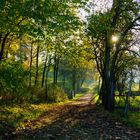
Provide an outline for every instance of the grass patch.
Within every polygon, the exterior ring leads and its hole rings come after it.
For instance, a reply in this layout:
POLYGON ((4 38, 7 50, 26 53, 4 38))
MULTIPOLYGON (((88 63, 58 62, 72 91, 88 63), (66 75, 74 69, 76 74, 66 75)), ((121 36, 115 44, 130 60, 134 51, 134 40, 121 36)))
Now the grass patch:
POLYGON ((42 104, 37 104, 39 105, 31 104, 23 104, 25 105, 21 105, 5 106, 1 106, 0 113, 1 111, 1 113, 0 117, 1 115, 0 121, 4 121, 8 123, 11 126, 15 128, 18 127, 22 127, 23 125, 24 120, 32 120, 38 117, 44 112, 46 111, 46 110, 49 106, 50 105, 42 104))
POLYGON ((99 94, 96 92, 94 93, 92 99, 93 97, 92 103, 99 105, 101 105, 101 100, 99 100, 99 94))
MULTIPOLYGON (((99 95, 96 93, 93 94, 94 101, 93 99, 93 103, 95 103, 101 107, 104 112, 104 113, 108 113, 106 114, 116 119, 121 121, 122 123, 126 124, 126 125, 131 127, 140 129, 140 112, 135 111, 128 111, 128 115, 127 117, 123 117, 122 115, 124 110, 123 109, 119 110, 115 109, 114 113, 110 113, 104 110, 101 105, 101 101, 99 99, 99 95)), ((132 109, 133 110, 133 108, 140 108, 140 96, 136 96, 138 97, 130 97, 129 100, 130 106, 132 109)), ((120 107, 124 107, 125 103, 125 101, 123 98, 120 103, 116 106, 120 107)), ((117 97, 115 98, 117 103, 119 102, 119 97, 117 97)))
POLYGON ((70 100, 72 101, 76 100, 85 94, 82 93, 80 92, 78 93, 76 93, 75 97, 72 99, 70 100))
POLYGON ((0 133, 1 131, 0 135, 6 132, 7 127, 9 128, 7 129, 16 129, 20 127, 20 128, 24 128, 25 122, 26 122, 37 119, 37 118, 48 110, 52 108, 51 107, 65 104, 68 101, 63 102, 50 104, 43 103, 37 104, 25 104, 19 105, 3 106, 5 105, 0 106, 0 122, 4 122, 4 123, 0 123, 0 133), (8 126, 6 127, 5 124, 8 126))
MULTIPOLYGON (((126 125, 136 128, 140 129, 140 96, 134 96, 136 97, 130 96, 129 99, 129 108, 132 109, 128 111, 128 116, 124 118, 125 117, 121 117, 121 119, 126 125)), ((117 106, 120 107, 124 107, 125 105, 125 101, 123 98, 121 101, 117 106)), ((123 114, 123 110, 119 110, 115 111, 116 116, 117 115, 119 115, 123 114)), ((116 100, 117 104, 119 102, 119 98, 117 96, 116 100)))
POLYGON ((123 121, 124 123, 129 126, 140 129, 140 112, 130 112, 129 110, 128 115, 125 119, 124 117, 123 121))
MULTIPOLYGON (((75 97, 71 100, 67 100, 63 102, 55 103, 46 104, 48 103, 31 104, 29 102, 28 104, 12 105, 1 105, 0 108, 0 122, 4 122, 5 125, 6 123, 8 127, 14 129, 20 128, 24 128, 25 122, 31 121, 36 119, 41 115, 46 112, 53 107, 61 105, 65 105, 63 104, 73 101, 77 99, 83 95, 82 93, 77 93, 75 97)), ((6 126, 2 124, 4 123, 0 123, 0 135, 6 132, 7 127, 4 127, 6 126)))
POLYGON ((140 113, 136 112, 132 112, 130 111, 129 110, 128 115, 129 116, 125 117, 122 116, 123 112, 124 111, 116 110, 115 109, 114 113, 105 112, 109 114, 107 115, 109 115, 116 119, 120 121, 126 125, 134 128, 140 129, 140 113))

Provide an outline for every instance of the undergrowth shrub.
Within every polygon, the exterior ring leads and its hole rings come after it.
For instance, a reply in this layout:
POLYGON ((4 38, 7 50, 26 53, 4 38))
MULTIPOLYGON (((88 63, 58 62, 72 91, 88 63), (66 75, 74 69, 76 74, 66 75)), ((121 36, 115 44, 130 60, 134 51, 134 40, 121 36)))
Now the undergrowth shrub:
POLYGON ((46 98, 45 92, 45 88, 43 88, 36 86, 32 86, 31 88, 30 86, 30 90, 29 88, 31 95, 31 101, 33 102, 37 102, 44 101, 46 98))
POLYGON ((25 100, 29 99, 30 97, 29 93, 27 89, 27 81, 28 71, 24 70, 23 66, 18 62, 15 62, 11 64, 7 62, 1 62, 0 65, 0 99, 6 101, 19 102, 23 102, 25 100))
POLYGON ((62 88, 58 87, 57 85, 51 84, 48 86, 48 101, 53 102, 59 102, 64 101, 68 99, 67 95, 62 88))

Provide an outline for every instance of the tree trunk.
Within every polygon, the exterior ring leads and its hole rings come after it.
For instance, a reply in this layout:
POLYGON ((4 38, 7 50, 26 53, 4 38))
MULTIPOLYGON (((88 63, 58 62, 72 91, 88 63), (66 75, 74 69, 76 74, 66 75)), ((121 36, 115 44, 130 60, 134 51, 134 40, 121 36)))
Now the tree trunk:
POLYGON ((49 60, 46 72, 45 83, 45 89, 46 101, 48 98, 48 75, 50 68, 51 62, 51 58, 49 58, 49 60))
POLYGON ((48 76, 49 68, 47 68, 46 73, 45 86, 45 93, 46 97, 45 97, 47 101, 48 97, 48 76))
POLYGON ((32 77, 32 63, 33 55, 32 57, 33 53, 32 55, 33 51, 33 47, 31 43, 31 47, 30 58, 30 72, 29 83, 29 87, 31 87, 32 77))
POLYGON ((102 80, 100 91, 99 94, 99 99, 103 100, 102 101, 102 105, 104 105, 103 101, 104 103, 103 99, 103 95, 105 90, 105 83, 103 77, 102 80))
POLYGON ((10 33, 6 33, 2 41, 0 53, 0 61, 3 59, 4 49, 6 41, 7 38, 10 33))
POLYGON ((64 71, 63 76, 63 89, 65 87, 66 75, 64 71))
POLYGON ((54 69, 53 82, 56 86, 57 84, 58 74, 59 62, 59 58, 57 58, 56 54, 54 57, 54 69))
POLYGON ((56 55, 55 53, 54 60, 54 65, 53 78, 53 83, 56 84, 56 55))
POLYGON ((44 86, 45 74, 46 69, 47 59, 48 57, 46 53, 46 58, 45 59, 43 71, 42 76, 42 82, 41 86, 43 87, 44 86))
POLYGON ((102 83, 100 93, 99 99, 100 97, 102 101, 102 105, 104 106, 105 109, 106 100, 107 92, 106 94, 105 85, 105 81, 103 77, 102 79, 102 83))
POLYGON ((76 92, 79 92, 80 90, 80 81, 77 81, 77 85, 76 92))
POLYGON ((114 81, 111 81, 110 84, 110 92, 109 96, 110 106, 109 104, 110 111, 114 111, 114 105, 115 107, 114 103, 115 105, 114 93, 115 89, 115 85, 114 81))
POLYGON ((115 82, 114 78, 115 78, 114 68, 110 70, 110 62, 111 64, 110 57, 110 52, 111 44, 109 43, 110 37, 111 39, 110 35, 107 34, 109 33, 107 33, 105 41, 105 47, 104 66, 103 74, 105 85, 104 83, 105 87, 104 90, 105 90, 102 98, 103 98, 104 109, 110 111, 110 112, 114 110, 114 95, 115 83, 114 80, 115 82))
POLYGON ((58 73, 59 65, 59 59, 57 59, 56 66, 56 79, 55 77, 56 81, 55 82, 57 86, 58 77, 58 73))
POLYGON ((115 100, 114 102, 114 97, 115 83, 113 81, 109 80, 108 82, 105 82, 105 86, 104 90, 105 90, 102 99, 103 97, 103 101, 105 110, 107 110, 111 112, 114 110, 114 106, 115 100))
POLYGON ((100 96, 100 87, 101 81, 101 77, 99 77, 98 84, 98 93, 100 96))
POLYGON ((127 116, 128 112, 129 104, 129 97, 131 93, 132 89, 132 85, 133 77, 133 73, 131 69, 130 75, 129 88, 129 90, 126 95, 125 106, 124 113, 124 117, 127 116))
POLYGON ((35 85, 37 85, 38 81, 38 64, 39 52, 39 44, 37 47, 36 60, 36 70, 35 81, 35 85))
POLYGON ((140 90, 140 79, 139 81, 139 92, 140 90))
POLYGON ((111 89, 110 74, 110 45, 108 41, 108 35, 106 36, 105 51, 105 58, 104 69, 104 74, 103 72, 104 76, 105 81, 104 79, 105 83, 105 95, 107 95, 103 97, 105 102, 104 101, 104 106, 105 110, 111 111, 113 109, 112 106, 111 102, 112 104, 111 98, 112 100, 111 96, 112 97, 111 93, 111 89))
POLYGON ((126 95, 125 106, 124 113, 124 117, 126 117, 128 113, 128 109, 129 99, 129 92, 127 92, 126 95))
POLYGON ((2 41, 2 34, 0 34, 0 45, 2 41))
POLYGON ((75 98, 76 90, 76 68, 74 66, 72 74, 72 83, 73 91, 73 95, 75 98))

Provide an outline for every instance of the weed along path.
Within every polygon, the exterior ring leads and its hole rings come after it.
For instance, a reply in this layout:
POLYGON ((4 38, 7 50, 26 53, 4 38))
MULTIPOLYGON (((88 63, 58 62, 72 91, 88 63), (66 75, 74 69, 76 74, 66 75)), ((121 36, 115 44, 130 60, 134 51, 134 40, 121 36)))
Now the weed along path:
MULTIPOLYGON (((21 140, 23 139, 28 140, 32 139, 39 140, 139 140, 140 138, 140 131, 136 130, 135 130, 124 125, 117 120, 113 118, 112 118, 102 111, 98 106, 94 104, 93 94, 86 94, 81 97, 75 101, 70 102, 63 105, 54 106, 52 107, 43 114, 36 119, 32 121, 25 121, 25 127, 21 129, 20 128, 13 132, 13 136, 12 134, 9 139, 21 140)), ((9 138, 7 136, 6 140, 9 138)))

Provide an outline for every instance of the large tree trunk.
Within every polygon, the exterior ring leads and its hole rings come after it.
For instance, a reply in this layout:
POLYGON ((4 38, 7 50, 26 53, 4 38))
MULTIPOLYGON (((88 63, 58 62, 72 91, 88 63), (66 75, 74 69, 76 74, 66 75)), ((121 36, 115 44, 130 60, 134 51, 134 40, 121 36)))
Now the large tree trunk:
POLYGON ((110 94, 111 90, 110 87, 111 89, 110 80, 110 46, 108 42, 108 34, 106 37, 105 43, 106 41, 105 48, 105 56, 104 71, 104 75, 105 81, 104 79, 105 83, 105 95, 107 96, 104 96, 105 100, 104 98, 105 101, 104 108, 109 111, 113 110, 112 109, 112 104, 111 106, 112 101, 110 100, 111 98, 110 99, 111 95, 110 94))
POLYGON ((105 110, 112 111, 114 110, 114 105, 115 107, 114 102, 115 104, 114 97, 115 83, 113 80, 109 79, 107 82, 105 79, 104 89, 102 97, 102 100, 105 110))
POLYGON ((105 54, 104 59, 105 57, 104 63, 103 78, 104 76, 103 82, 104 80, 104 90, 105 90, 102 99, 103 97, 103 103, 105 110, 112 111, 114 110, 114 94, 115 84, 114 80, 115 82, 115 78, 114 67, 111 71, 110 69, 110 65, 111 63, 110 59, 111 45, 109 41, 110 41, 109 39, 111 38, 109 34, 108 36, 108 33, 107 33, 105 41, 105 54))
POLYGON ((38 66, 39 54, 39 44, 37 47, 36 60, 36 70, 35 81, 35 85, 37 85, 38 81, 38 66))

